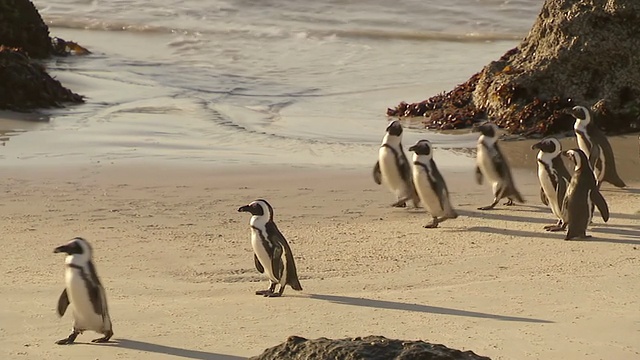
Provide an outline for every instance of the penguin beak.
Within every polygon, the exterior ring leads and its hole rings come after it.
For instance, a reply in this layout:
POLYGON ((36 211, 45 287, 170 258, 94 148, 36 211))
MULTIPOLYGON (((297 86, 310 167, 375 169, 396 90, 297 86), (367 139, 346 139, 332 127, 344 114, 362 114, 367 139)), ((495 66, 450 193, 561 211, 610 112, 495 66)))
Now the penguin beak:
POLYGON ((538 143, 533 144, 531 147, 532 150, 539 149, 540 149, 541 142, 536 142, 538 143))
POLYGON ((407 149, 410 151, 414 151, 415 149, 415 145, 412 146, 407 149))
POLYGON ((570 157, 570 154, 568 153, 568 149, 567 151, 563 151, 562 154, 562 155, 566 157, 570 157))
POLYGON ((248 205, 246 205, 241 207, 236 211, 241 212, 250 212, 251 207, 248 205))
POLYGON ((54 249, 54 253, 69 253, 69 249, 70 250, 68 245, 64 245, 57 247, 54 249))

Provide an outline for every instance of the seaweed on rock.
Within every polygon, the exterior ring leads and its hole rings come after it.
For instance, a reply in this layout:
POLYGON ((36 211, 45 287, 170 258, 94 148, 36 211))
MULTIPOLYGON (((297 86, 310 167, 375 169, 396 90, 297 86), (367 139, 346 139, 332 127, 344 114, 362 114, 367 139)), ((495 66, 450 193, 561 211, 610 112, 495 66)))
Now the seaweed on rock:
POLYGON ((388 116, 425 116, 425 127, 436 129, 463 128, 485 119, 491 120, 511 133, 527 136, 541 136, 573 129, 573 118, 562 110, 575 105, 590 106, 594 112, 597 125, 610 134, 640 131, 640 61, 640 2, 635 0, 546 0, 536 21, 529 33, 517 47, 506 52, 499 60, 491 62, 478 73, 449 93, 437 95, 420 103, 412 104, 400 103, 396 108, 386 110, 388 116))

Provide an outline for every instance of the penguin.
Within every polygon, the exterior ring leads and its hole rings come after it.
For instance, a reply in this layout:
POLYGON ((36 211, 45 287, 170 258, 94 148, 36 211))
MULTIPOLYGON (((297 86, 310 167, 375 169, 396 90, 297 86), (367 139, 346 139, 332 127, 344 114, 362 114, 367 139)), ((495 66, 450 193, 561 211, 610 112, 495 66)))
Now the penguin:
POLYGON ((297 291, 301 291, 302 287, 299 281, 295 264, 291 248, 273 220, 274 212, 272 206, 265 200, 259 199, 239 208, 237 212, 249 212, 252 216, 250 221, 251 233, 251 242, 254 253, 254 262, 257 269, 260 273, 264 273, 270 279, 270 285, 268 289, 254 292, 257 295, 262 295, 266 297, 281 297, 287 284, 297 291), (278 292, 275 292, 276 285, 280 285, 278 292))
POLYGON ((586 107, 580 106, 576 106, 572 108, 571 113, 575 118, 574 129, 579 149, 583 151, 588 158, 593 169, 598 186, 604 181, 606 181, 617 187, 625 187, 626 185, 617 173, 615 163, 614 154, 611 146, 606 137, 593 121, 590 111, 586 107))
POLYGON ((562 206, 563 222, 567 225, 568 229, 565 240, 570 240, 576 238, 588 238, 592 236, 586 236, 586 230, 592 219, 594 205, 597 207, 604 221, 607 222, 609 218, 609 210, 606 201, 600 192, 588 159, 585 153, 580 148, 564 151, 563 155, 569 157, 575 165, 574 172, 571 178, 562 206))
POLYGON ((86 240, 80 237, 76 237, 64 245, 55 248, 54 253, 66 253, 65 266, 65 288, 59 298, 57 308, 58 315, 62 317, 71 303, 74 322, 73 320, 72 333, 66 338, 55 342, 60 345, 72 344, 78 335, 89 329, 105 336, 91 341, 95 343, 106 343, 113 336, 112 325, 108 310, 105 291, 98 277, 92 258, 92 247, 86 240))
POLYGON ((562 210, 561 208, 571 176, 565 166, 561 156, 562 150, 560 142, 555 138, 549 137, 544 139, 531 146, 532 150, 538 149, 537 160, 538 177, 541 187, 541 197, 547 202, 544 204, 549 206, 552 212, 558 220, 557 224, 544 226, 544 229, 548 231, 560 231, 565 229, 566 227, 562 219, 562 210))
POLYGON ((473 132, 481 132, 477 145, 476 169, 475 167, 476 181, 479 185, 483 183, 483 177, 487 177, 492 185, 494 200, 492 204, 483 207, 479 207, 478 210, 489 210, 494 208, 501 199, 506 197, 509 200, 504 204, 508 206, 513 205, 514 200, 523 203, 525 202, 521 195, 515 187, 509 166, 498 145, 497 126, 492 123, 486 122, 473 129, 473 132))
POLYGON ((438 224, 448 219, 454 219, 459 216, 454 209, 450 201, 447 186, 433 159, 432 146, 428 140, 419 140, 416 144, 408 149, 413 152, 413 166, 412 171, 414 184, 421 203, 427 208, 432 217, 432 222, 424 226, 426 228, 437 228, 438 224))
POLYGON ((396 194, 397 198, 396 202, 391 205, 394 207, 406 207, 407 200, 412 200, 414 207, 418 207, 419 199, 412 181, 411 166, 404 152, 402 144, 402 136, 403 130, 402 125, 399 120, 394 120, 387 126, 385 135, 379 149, 378 160, 374 167, 373 173, 374 181, 379 185, 383 183, 391 191, 396 194))

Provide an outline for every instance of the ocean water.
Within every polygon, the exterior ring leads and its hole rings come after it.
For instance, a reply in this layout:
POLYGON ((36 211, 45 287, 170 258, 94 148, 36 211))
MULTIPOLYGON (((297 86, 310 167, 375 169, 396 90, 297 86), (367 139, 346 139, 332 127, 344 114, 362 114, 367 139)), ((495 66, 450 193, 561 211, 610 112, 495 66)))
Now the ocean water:
MULTIPOLYGON (((462 0, 440 1, 408 0, 296 0, 179 0, 36 0, 35 4, 50 29, 51 35, 78 42, 93 52, 91 56, 58 58, 45 62, 49 72, 67 87, 87 97, 86 104, 25 114, 0 112, 0 156, 5 164, 77 163, 103 161, 174 161, 212 164, 303 164, 357 166, 372 163, 387 122, 385 110, 401 101, 419 101, 467 80, 471 75, 518 43, 531 27, 544 1, 540 0, 462 0)), ((475 142, 475 135, 453 135, 409 129, 405 134, 405 145, 427 137, 439 147, 465 147, 475 142)))

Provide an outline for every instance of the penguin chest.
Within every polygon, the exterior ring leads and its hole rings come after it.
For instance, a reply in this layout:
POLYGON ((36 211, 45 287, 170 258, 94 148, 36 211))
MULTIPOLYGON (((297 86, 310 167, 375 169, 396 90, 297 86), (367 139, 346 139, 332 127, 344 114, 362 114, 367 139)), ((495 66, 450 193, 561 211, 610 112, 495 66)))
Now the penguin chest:
POLYGON ((579 149, 583 151, 586 154, 587 158, 590 156, 591 148, 591 141, 585 137, 587 137, 587 136, 585 132, 578 130, 576 130, 576 137, 579 149))
POLYGON ((379 151, 379 163, 383 181, 387 187, 394 191, 398 191, 404 188, 404 181, 400 172, 396 155, 393 150, 385 146, 382 146, 379 151))
POLYGON ((100 332, 103 330, 103 319, 101 315, 96 313, 89 294, 89 288, 82 275, 81 270, 69 268, 66 272, 66 283, 67 295, 69 299, 74 319, 74 327, 78 330, 90 330, 100 332))
POLYGON ((426 206, 430 214, 437 217, 444 216, 444 210, 442 207, 439 195, 433 187, 429 177, 431 176, 426 169, 421 166, 414 166, 413 171, 413 179, 422 204, 426 206))
POLYGON ((495 150, 488 148, 481 144, 479 144, 477 148, 477 165, 480 169, 483 175, 488 178, 489 181, 493 183, 497 183, 501 181, 500 175, 498 173, 496 164, 494 162, 495 150))
POLYGON ((272 282, 280 283, 275 276, 272 266, 272 260, 269 254, 274 252, 270 248, 270 243, 266 240, 267 236, 266 231, 252 228, 251 241, 252 247, 255 255, 260 263, 264 267, 265 274, 272 282))

